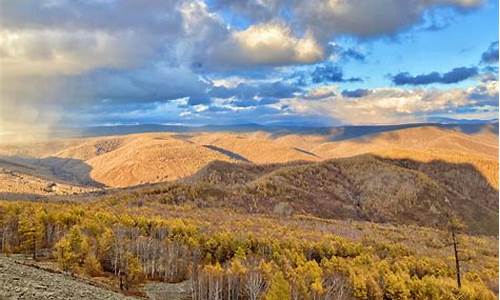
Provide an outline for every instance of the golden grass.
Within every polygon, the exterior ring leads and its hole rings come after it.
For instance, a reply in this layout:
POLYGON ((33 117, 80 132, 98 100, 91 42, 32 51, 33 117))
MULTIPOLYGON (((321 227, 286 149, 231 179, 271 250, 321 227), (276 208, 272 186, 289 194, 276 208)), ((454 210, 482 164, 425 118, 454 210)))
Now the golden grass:
MULTIPOLYGON (((107 186, 116 187, 175 180, 193 175, 211 161, 218 160, 234 162, 244 160, 258 164, 271 163, 281 163, 300 160, 305 161, 318 161, 331 158, 348 157, 360 154, 371 153, 393 158, 407 158, 426 162, 437 159, 452 163, 469 163, 476 167, 488 180, 491 185, 498 189, 498 135, 486 131, 473 134, 466 134, 458 131, 428 126, 393 131, 341 141, 331 141, 329 135, 309 135, 289 134, 277 137, 265 132, 239 133, 219 132, 194 133, 180 136, 172 133, 149 133, 120 136, 75 139, 22 145, 1 145, 0 155, 9 156, 15 155, 39 157, 55 157, 78 160, 91 168, 90 178, 107 186)), ((65 172, 76 173, 86 171, 69 164, 65 172)))

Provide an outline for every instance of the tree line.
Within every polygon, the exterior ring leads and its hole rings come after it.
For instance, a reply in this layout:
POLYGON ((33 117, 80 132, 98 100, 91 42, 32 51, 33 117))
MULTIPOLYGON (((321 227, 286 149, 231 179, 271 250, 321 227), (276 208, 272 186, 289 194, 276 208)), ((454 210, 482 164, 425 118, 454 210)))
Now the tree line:
MULTIPOLYGON (((0 232, 2 253, 25 253, 35 259, 55 260, 62 270, 89 276, 106 276, 113 279, 117 286, 124 291, 136 289, 140 284, 150 281, 157 281, 175 283, 190 279, 192 299, 198 300, 213 299, 249 299, 253 300, 304 299, 319 300, 326 299, 496 299, 495 293, 482 282, 485 275, 473 272, 465 273, 461 288, 456 287, 454 267, 446 260, 419 255, 398 243, 378 243, 374 241, 352 241, 333 235, 325 235, 319 240, 305 240, 292 232, 279 238, 263 233, 235 231, 231 228, 213 230, 202 220, 183 218, 169 218, 151 214, 145 210, 138 209, 133 212, 115 213, 103 206, 17 202, 0 202, 0 232)), ((246 222, 253 222, 250 215, 246 222)))

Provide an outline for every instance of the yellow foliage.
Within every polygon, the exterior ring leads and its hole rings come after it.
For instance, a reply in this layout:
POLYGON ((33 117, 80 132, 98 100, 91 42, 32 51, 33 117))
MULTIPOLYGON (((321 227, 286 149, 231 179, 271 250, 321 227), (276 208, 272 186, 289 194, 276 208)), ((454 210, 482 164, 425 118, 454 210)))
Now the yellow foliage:
POLYGON ((102 268, 100 263, 95 256, 90 254, 85 257, 84 264, 83 263, 85 273, 95 277, 96 276, 100 276, 102 273, 102 268))
POLYGON ((410 295, 410 290, 405 280, 407 276, 401 273, 396 274, 394 273, 386 273, 383 277, 383 284, 384 296, 386 299, 399 300, 404 300, 409 299, 410 295))
POLYGON ((62 269, 94 276, 125 276, 127 286, 147 280, 165 280, 165 269, 158 270, 159 265, 177 273, 167 275, 174 280, 184 280, 196 272, 202 272, 200 278, 215 279, 222 283, 231 281, 231 289, 245 287, 249 271, 260 274, 260 281, 254 281, 254 287, 261 295, 266 291, 266 299, 289 299, 292 295, 304 300, 328 298, 340 286, 346 286, 341 292, 348 297, 371 300, 392 299, 476 299, 483 300, 496 299, 493 293, 498 275, 498 241, 494 238, 461 234, 461 248, 468 251, 471 261, 466 264, 461 289, 456 288, 452 249, 444 247, 445 241, 437 243, 447 233, 433 229, 401 226, 396 227, 367 223, 359 223, 306 218, 284 220, 255 215, 249 218, 229 214, 221 219, 220 212, 203 210, 165 212, 159 216, 157 207, 145 207, 131 209, 119 207, 121 214, 110 212, 109 203, 69 204, 6 202, 0 201, 0 224, 4 233, 3 251, 34 251, 34 240, 37 248, 51 249, 54 257, 62 269), (338 228, 339 232, 346 231, 365 238, 354 240, 332 233, 338 228), (189 260, 195 255, 198 260, 189 260))
POLYGON ((89 251, 89 245, 86 237, 83 236, 78 226, 73 226, 70 230, 55 246, 55 256, 60 266, 65 270, 69 270, 76 271, 79 267, 83 265, 85 257, 86 257, 89 251))
POLYGON ((138 257, 133 255, 129 254, 127 258, 127 271, 126 278, 128 283, 135 284, 140 283, 144 281, 145 277, 141 264, 138 257))
POLYGON ((273 277, 268 290, 264 298, 266 300, 286 300, 291 299, 290 285, 283 275, 283 273, 281 272, 277 272, 273 277))

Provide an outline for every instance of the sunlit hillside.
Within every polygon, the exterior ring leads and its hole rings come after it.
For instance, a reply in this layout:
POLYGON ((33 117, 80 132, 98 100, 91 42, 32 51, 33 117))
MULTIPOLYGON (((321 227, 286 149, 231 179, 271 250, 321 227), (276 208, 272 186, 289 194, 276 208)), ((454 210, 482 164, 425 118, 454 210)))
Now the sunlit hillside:
POLYGON ((498 134, 486 127, 476 133, 466 133, 459 130, 429 126, 422 126, 359 136, 355 138, 336 140, 336 134, 301 134, 291 133, 279 134, 263 132, 240 132, 148 133, 108 137, 80 138, 50 142, 19 145, 0 145, 0 153, 3 161, 14 163, 39 172, 55 181, 62 180, 73 184, 115 187, 122 187, 140 184, 177 180, 192 175, 212 161, 218 160, 234 162, 263 163, 281 163, 295 161, 318 161, 367 153, 377 154, 391 158, 407 158, 425 162, 433 160, 441 160, 452 163, 469 163, 476 167, 494 187, 498 189, 498 134))
POLYGON ((499 0, 127 0, 0 0, 0 300, 133 300, 499 300, 499 249, 499 0))

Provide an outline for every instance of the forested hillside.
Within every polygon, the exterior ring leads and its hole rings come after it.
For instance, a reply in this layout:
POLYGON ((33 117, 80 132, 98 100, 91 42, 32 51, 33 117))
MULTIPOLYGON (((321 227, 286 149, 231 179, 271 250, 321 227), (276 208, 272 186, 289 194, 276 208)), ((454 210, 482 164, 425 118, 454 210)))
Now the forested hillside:
POLYGON ((109 192, 107 196, 146 201, 153 201, 165 204, 187 204, 199 207, 228 207, 244 213, 272 213, 285 216, 292 214, 311 214, 320 218, 353 219, 383 223, 404 224, 415 224, 423 226, 442 227, 446 222, 446 215, 458 215, 467 226, 467 232, 498 235, 498 192, 476 168, 468 164, 452 164, 441 161, 433 161, 425 163, 407 159, 389 159, 372 155, 357 156, 314 163, 308 162, 296 162, 285 164, 257 165, 242 163, 234 164, 218 161, 211 163, 191 177, 179 182, 149 185, 109 192))
POLYGON ((153 281, 172 283, 188 281, 193 299, 468 299, 495 299, 498 291, 498 243, 495 237, 466 235, 452 218, 439 229, 407 225, 386 225, 366 222, 331 220, 304 215, 249 214, 223 208, 197 208, 190 203, 172 205, 137 197, 121 195, 106 198, 92 203, 62 203, 0 202, 0 217, 3 254, 22 253, 46 264, 54 263, 53 269, 74 273, 130 295, 143 295, 142 284, 153 281), (459 255, 462 272, 462 288, 457 287, 451 228, 458 231, 459 255))
MULTIPOLYGON (((99 293, 113 292, 133 297, 150 295, 152 284, 169 288, 171 283, 185 290, 178 299, 212 300, 227 299, 275 300, 288 299, 498 299, 498 160, 494 151, 498 136, 489 132, 470 136, 453 131, 426 127, 408 129, 355 139, 328 141, 325 136, 213 133, 188 135, 154 134, 101 138, 35 145, 31 148, 2 148, 5 154, 23 151, 43 156, 37 159, 5 155, 0 201, 0 230, 2 258, 0 268, 16 271, 15 264, 34 266, 40 272, 62 273, 60 278, 67 286, 73 280, 100 287, 99 293), (461 272, 461 286, 458 287, 454 240, 461 272), (104 186, 99 182, 102 178, 118 188, 104 186), (432 139, 425 139, 425 133, 432 133, 432 139)), ((16 277, 15 271, 4 278, 16 277)))

